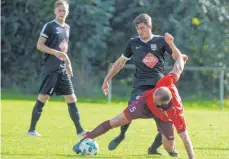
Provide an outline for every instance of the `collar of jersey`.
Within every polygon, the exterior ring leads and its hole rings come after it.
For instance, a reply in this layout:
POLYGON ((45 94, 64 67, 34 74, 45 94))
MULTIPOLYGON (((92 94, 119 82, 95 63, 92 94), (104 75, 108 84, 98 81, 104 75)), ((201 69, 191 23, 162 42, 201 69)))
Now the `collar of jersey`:
POLYGON ((146 43, 153 39, 154 35, 152 34, 151 33, 151 38, 148 40, 142 40, 140 36, 138 36, 140 40, 144 43, 146 43))
POLYGON ((62 27, 64 27, 65 23, 63 24, 60 23, 54 19, 54 22, 61 26, 62 27))

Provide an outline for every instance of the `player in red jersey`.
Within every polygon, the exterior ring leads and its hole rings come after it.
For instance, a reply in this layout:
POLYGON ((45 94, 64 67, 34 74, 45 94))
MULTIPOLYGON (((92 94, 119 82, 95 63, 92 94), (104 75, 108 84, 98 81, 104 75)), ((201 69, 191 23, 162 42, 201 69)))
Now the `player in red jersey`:
MULTIPOLYGON (((175 125, 177 131, 183 142, 187 152, 189 159, 194 159, 194 153, 191 141, 187 132, 183 113, 183 109, 182 102, 175 84, 183 71, 184 65, 184 60, 182 56, 179 56, 175 62, 173 70, 158 81, 155 88, 150 90, 143 93, 141 97, 131 103, 123 112, 112 119, 104 122, 97 126, 93 131, 87 132, 85 138, 95 138, 105 133, 111 129, 120 126, 127 124, 135 119, 143 118, 145 119, 154 118, 159 132, 162 134, 162 139, 163 145, 167 152, 172 156, 175 149, 174 133, 173 129, 173 125, 175 125)), ((80 152, 79 148, 80 142, 79 142, 72 148, 76 153, 80 152)))

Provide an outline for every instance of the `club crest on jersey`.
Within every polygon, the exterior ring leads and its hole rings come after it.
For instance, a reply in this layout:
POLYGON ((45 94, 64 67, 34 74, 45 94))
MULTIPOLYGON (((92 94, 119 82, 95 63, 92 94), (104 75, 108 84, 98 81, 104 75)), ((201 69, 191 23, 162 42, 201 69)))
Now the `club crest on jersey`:
POLYGON ((68 48, 68 44, 66 40, 64 38, 64 41, 63 39, 59 45, 59 49, 60 48, 62 52, 67 53, 68 48))
POLYGON ((153 51, 157 50, 157 45, 155 44, 151 44, 151 48, 153 51))
POLYGON ((157 63, 159 61, 158 58, 151 53, 150 52, 143 58, 142 62, 147 66, 151 68, 153 68, 157 63))

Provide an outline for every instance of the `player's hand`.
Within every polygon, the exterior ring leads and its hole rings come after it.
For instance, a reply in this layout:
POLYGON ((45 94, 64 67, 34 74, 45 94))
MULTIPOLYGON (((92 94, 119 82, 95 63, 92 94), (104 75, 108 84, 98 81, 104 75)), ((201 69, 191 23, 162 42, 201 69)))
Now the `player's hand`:
POLYGON ((71 78, 72 76, 73 78, 73 73, 71 64, 67 64, 66 67, 67 72, 71 78))
POLYGON ((59 59, 62 61, 66 61, 67 64, 69 61, 68 55, 66 53, 59 51, 55 51, 54 55, 59 59))
POLYGON ((105 80, 104 81, 102 87, 102 88, 104 95, 107 95, 109 90, 109 82, 105 80))
POLYGON ((169 33, 165 33, 165 37, 164 35, 165 41, 166 41, 168 45, 172 45, 174 41, 174 37, 170 34, 169 33))
POLYGON ((182 54, 182 57, 184 61, 184 63, 186 63, 188 59, 188 56, 184 54, 182 54))

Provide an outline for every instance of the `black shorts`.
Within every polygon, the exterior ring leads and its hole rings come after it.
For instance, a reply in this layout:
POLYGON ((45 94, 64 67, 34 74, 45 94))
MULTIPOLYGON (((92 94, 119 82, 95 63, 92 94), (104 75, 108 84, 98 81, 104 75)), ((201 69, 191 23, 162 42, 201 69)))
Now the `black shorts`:
POLYGON ((137 100, 134 101, 130 104, 128 106, 124 111, 124 113, 127 119, 130 121, 137 119, 148 119, 153 118, 155 121, 157 126, 157 130, 162 134, 169 140, 173 140, 174 138, 174 130, 173 123, 171 122, 165 122, 157 118, 150 110, 146 104, 144 99, 141 95, 137 100))
POLYGON ((72 82, 68 74, 66 73, 58 73, 48 74, 42 73, 42 78, 41 85, 39 90, 39 94, 42 94, 51 96, 55 93, 57 95, 70 95, 74 93, 74 91, 73 87, 72 82))
POLYGON ((128 103, 130 104, 131 103, 140 97, 143 92, 154 88, 156 86, 147 86, 149 87, 141 88, 134 88, 132 92, 131 93, 128 103))

